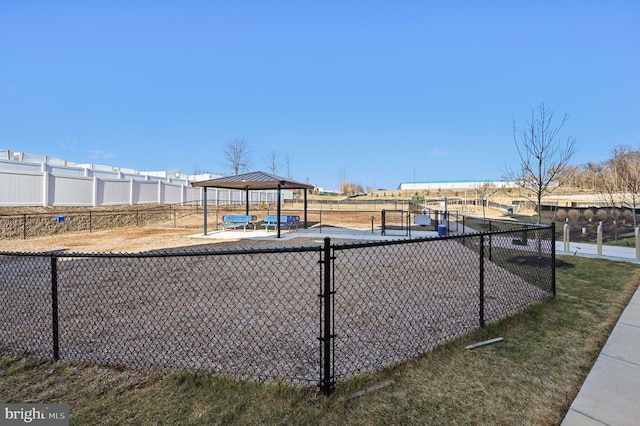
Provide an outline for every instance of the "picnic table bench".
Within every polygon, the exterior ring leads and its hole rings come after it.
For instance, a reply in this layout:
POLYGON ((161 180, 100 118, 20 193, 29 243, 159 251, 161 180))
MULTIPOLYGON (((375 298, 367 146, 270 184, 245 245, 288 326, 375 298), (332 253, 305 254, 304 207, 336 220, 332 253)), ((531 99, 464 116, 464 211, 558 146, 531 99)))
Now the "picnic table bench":
POLYGON ((246 228, 250 226, 253 227, 253 222, 258 219, 256 216, 248 215, 225 215, 222 219, 220 226, 223 227, 223 232, 227 228, 235 228, 242 227, 246 232, 246 228))
MULTIPOLYGON (((292 216, 280 216, 280 228, 287 228, 291 229, 293 226, 297 230, 300 219, 299 216, 292 216)), ((269 215, 264 217, 263 221, 264 222, 260 225, 264 227, 268 230, 273 227, 275 229, 278 225, 278 216, 274 215, 269 215)))

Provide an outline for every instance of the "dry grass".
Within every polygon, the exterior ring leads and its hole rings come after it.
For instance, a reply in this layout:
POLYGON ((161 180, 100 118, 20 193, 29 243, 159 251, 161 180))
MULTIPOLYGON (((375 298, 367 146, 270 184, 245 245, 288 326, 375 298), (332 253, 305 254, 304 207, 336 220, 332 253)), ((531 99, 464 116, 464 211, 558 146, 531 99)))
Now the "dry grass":
MULTIPOLYGON (((186 237, 203 233, 203 216, 201 208, 197 214, 193 208, 178 210, 174 220, 168 220, 139 227, 132 227, 90 232, 78 232, 22 239, 0 239, 0 251, 29 252, 41 252, 53 250, 63 250, 80 253, 141 252, 159 249, 174 249, 193 248, 210 249, 230 247, 258 247, 295 246, 306 243, 302 239, 261 241, 251 240, 207 240, 188 238, 186 237)), ((336 211, 309 211, 308 216, 310 226, 336 226, 366 229, 370 227, 372 212, 334 210, 336 211)), ((238 210, 211 210, 208 216, 208 224, 209 232, 216 232, 216 223, 220 221, 225 214, 238 214, 238 210)), ((260 219, 267 214, 265 210, 258 210, 249 212, 260 219)), ((287 211, 287 214, 296 214, 303 216, 301 211, 287 211)), ((376 212, 376 223, 380 224, 380 213, 376 212)))
POLYGON ((345 382, 334 396, 325 399, 314 392, 282 385, 266 385, 194 373, 148 374, 75 364, 33 361, 27 358, 4 357, 0 362, 0 401, 59 402, 69 403, 72 410, 71 424, 354 424, 424 424, 551 425, 560 423, 614 324, 640 282, 640 269, 637 265, 581 258, 566 258, 574 267, 558 269, 558 294, 557 298, 443 346, 425 356, 381 373, 364 375, 345 382), (464 349, 465 345, 497 336, 505 337, 503 342, 469 351, 464 349), (390 386, 354 399, 349 396, 354 392, 390 380, 390 386))

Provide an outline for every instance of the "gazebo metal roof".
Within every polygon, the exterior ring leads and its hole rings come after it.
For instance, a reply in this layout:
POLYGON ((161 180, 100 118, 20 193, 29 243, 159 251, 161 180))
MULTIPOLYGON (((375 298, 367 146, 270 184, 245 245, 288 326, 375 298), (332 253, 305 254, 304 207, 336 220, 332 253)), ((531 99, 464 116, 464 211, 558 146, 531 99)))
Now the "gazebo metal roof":
POLYGON ((313 189, 314 185, 309 185, 286 178, 259 171, 249 173, 229 176, 203 181, 193 182, 191 186, 198 187, 209 187, 242 190, 257 190, 280 189, 313 189))
MULTIPOLYGON (((248 215, 249 206, 248 201, 248 192, 251 190, 277 190, 278 197, 277 206, 277 216, 280 217, 281 209, 281 197, 280 193, 282 189, 304 189, 304 227, 307 228, 307 190, 315 186, 259 171, 249 173, 229 176, 191 183, 195 187, 203 187, 204 191, 204 235, 207 235, 207 197, 206 192, 207 188, 219 188, 237 190, 241 190, 245 192, 247 201, 245 204, 246 208, 246 214, 248 215)), ((277 225, 277 237, 280 238, 280 223, 278 220, 277 225)))

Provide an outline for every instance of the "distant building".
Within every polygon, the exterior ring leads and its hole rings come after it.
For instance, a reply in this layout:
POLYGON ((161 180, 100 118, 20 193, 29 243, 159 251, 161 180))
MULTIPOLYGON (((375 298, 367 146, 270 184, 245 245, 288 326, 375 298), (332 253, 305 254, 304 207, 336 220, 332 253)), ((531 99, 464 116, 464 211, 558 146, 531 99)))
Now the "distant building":
POLYGON ((445 189, 449 190, 454 189, 474 189, 486 182, 489 182, 493 184, 498 188, 516 188, 517 186, 516 182, 498 181, 482 181, 460 180, 454 181, 442 181, 420 182, 404 182, 399 185, 398 189, 403 190, 408 190, 412 191, 419 190, 434 190, 445 189))

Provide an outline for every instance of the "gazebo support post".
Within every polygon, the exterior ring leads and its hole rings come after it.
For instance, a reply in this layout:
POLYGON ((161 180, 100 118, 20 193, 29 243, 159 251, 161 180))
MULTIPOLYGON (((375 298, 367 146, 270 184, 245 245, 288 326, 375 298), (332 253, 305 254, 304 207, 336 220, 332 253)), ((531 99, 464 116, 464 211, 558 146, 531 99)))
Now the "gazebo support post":
POLYGON ((203 200, 204 220, 204 236, 208 235, 207 234, 207 188, 205 185, 203 188, 204 190, 203 195, 204 193, 203 200))
POLYGON ((308 209, 307 200, 307 191, 308 191, 305 187, 304 192, 304 229, 306 229, 308 228, 307 217, 307 207, 308 209))
POLYGON ((245 189, 245 215, 249 216, 249 190, 247 186, 245 189))
POLYGON ((281 219, 280 221, 281 213, 281 183, 279 183, 277 189, 277 238, 281 238, 281 219))

